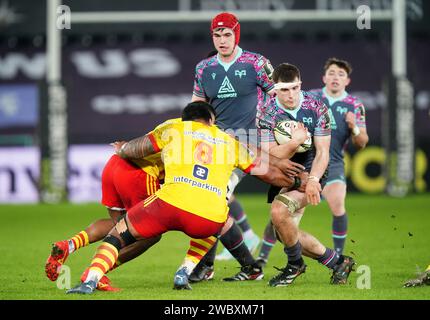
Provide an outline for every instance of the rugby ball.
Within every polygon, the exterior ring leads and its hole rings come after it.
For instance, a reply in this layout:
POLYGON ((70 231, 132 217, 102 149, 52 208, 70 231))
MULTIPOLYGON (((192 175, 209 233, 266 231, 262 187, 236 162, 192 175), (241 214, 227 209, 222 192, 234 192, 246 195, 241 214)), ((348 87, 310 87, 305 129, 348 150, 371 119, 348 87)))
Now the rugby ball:
MULTIPOLYGON (((282 120, 284 121, 279 121, 276 125, 274 129, 274 135, 275 139, 278 144, 285 144, 289 141, 291 140, 291 128, 296 127, 298 123, 296 121, 292 120, 282 120)), ((299 146, 296 151, 298 153, 302 153, 308 151, 312 146, 312 137, 310 133, 308 131, 308 136, 304 143, 299 146)))

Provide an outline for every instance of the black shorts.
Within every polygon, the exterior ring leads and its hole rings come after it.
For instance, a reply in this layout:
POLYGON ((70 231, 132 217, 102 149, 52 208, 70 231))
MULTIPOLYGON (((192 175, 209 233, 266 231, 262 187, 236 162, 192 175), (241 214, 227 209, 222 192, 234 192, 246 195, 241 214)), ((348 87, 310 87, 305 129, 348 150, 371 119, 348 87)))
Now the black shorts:
POLYGON ((267 198, 267 203, 271 204, 273 201, 277 194, 278 195, 282 188, 280 187, 275 186, 271 185, 268 191, 267 198))

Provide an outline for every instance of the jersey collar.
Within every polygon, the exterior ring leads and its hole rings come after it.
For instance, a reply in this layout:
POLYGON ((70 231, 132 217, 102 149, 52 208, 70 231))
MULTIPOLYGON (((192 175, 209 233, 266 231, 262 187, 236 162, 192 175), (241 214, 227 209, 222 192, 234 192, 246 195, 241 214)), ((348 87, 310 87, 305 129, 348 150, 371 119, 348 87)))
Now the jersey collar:
POLYGON ((224 67, 225 71, 227 72, 231 65, 235 63, 237 60, 242 54, 243 50, 238 46, 238 51, 235 57, 232 61, 227 63, 222 61, 219 56, 219 52, 217 55, 217 59, 219 64, 224 67))
POLYGON ((324 86, 322 89, 323 94, 327 99, 330 106, 337 102, 344 100, 348 95, 348 92, 346 91, 344 91, 342 95, 338 97, 335 98, 330 96, 327 91, 326 87, 324 86))
POLYGON ((291 115, 296 119, 297 118, 297 114, 301 107, 304 100, 303 91, 300 92, 300 97, 299 106, 294 109, 289 109, 285 108, 279 101, 277 96, 276 99, 276 105, 282 110, 287 113, 291 115))

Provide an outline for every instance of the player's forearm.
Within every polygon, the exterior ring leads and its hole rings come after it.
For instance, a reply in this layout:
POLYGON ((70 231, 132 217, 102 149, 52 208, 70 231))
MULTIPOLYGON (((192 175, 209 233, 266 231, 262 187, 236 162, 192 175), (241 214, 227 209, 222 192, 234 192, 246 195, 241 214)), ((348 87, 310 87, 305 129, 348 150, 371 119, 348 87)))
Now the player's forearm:
POLYGON ((327 168, 329 161, 329 151, 324 149, 325 150, 318 150, 317 149, 315 158, 314 158, 309 176, 313 176, 318 178, 319 180, 323 175, 324 173, 327 168))
POLYGON ((369 138, 366 132, 361 132, 357 135, 356 136, 352 135, 352 142, 354 146, 358 149, 362 149, 365 148, 369 140, 369 138))
POLYGON ((156 153, 154 149, 153 145, 148 135, 140 137, 134 139, 124 144, 119 151, 118 154, 121 158, 128 159, 138 159, 143 158, 149 155, 156 153))
POLYGON ((293 187, 296 181, 294 177, 288 176, 283 173, 278 167, 272 166, 267 171, 265 174, 255 175, 254 176, 266 183, 279 187, 285 187, 289 188, 293 187))

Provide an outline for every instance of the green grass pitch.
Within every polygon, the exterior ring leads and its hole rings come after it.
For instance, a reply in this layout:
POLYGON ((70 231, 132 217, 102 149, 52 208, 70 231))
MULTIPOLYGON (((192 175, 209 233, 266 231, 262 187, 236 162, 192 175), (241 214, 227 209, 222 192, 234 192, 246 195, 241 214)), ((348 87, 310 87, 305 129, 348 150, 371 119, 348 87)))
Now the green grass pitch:
MULTIPOLYGON (((164 235, 160 243, 135 260, 122 266, 110 274, 113 284, 122 288, 121 292, 114 293, 98 292, 90 296, 66 295, 64 289, 60 289, 45 277, 44 266, 52 242, 67 238, 82 230, 93 221, 107 216, 105 208, 98 204, 72 205, 0 205, 1 224, 0 241, 0 300, 11 299, 155 299, 165 300, 226 299, 298 300, 310 299, 430 299, 430 286, 415 288, 401 288, 404 281, 415 276, 418 268, 422 270, 430 263, 430 195, 424 194, 400 199, 383 196, 349 195, 347 199, 347 208, 349 215, 349 229, 345 253, 352 255, 361 269, 370 271, 370 289, 361 289, 357 287, 365 274, 352 273, 347 286, 333 286, 329 284, 330 274, 329 270, 310 259, 304 258, 308 266, 307 272, 289 287, 269 288, 267 281, 278 272, 272 266, 283 267, 287 261, 279 242, 273 250, 262 281, 228 283, 220 281, 223 277, 234 275, 239 270, 236 261, 216 262, 215 280, 193 285, 193 291, 172 291, 173 276, 188 247, 188 238, 180 232, 171 232, 164 235)), ((308 208, 301 222, 302 229, 313 234, 328 246, 332 246, 331 234, 331 217, 326 201, 318 206, 308 208)), ((261 236, 269 215, 264 195, 240 195, 239 197, 254 228, 261 236)), ((72 287, 78 283, 80 275, 89 262, 96 249, 95 243, 71 255, 66 263, 70 270, 72 287)))

